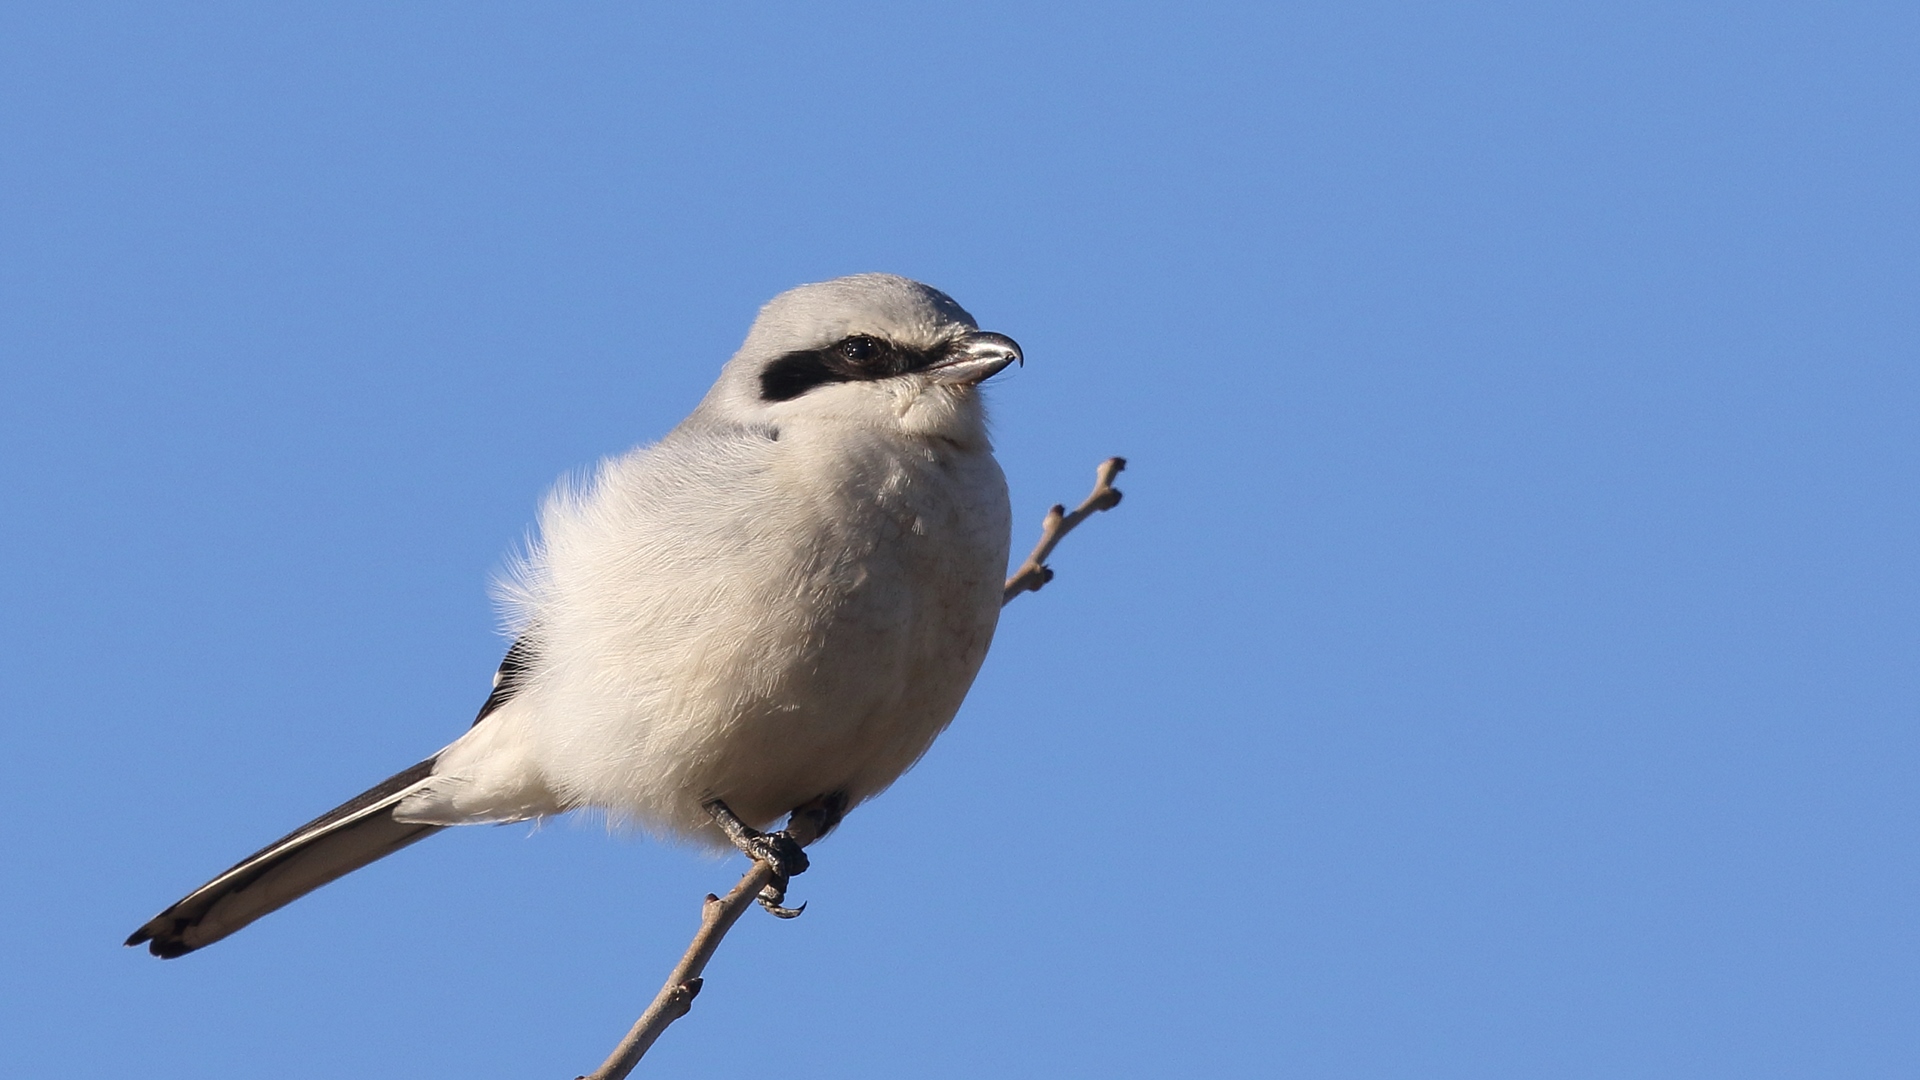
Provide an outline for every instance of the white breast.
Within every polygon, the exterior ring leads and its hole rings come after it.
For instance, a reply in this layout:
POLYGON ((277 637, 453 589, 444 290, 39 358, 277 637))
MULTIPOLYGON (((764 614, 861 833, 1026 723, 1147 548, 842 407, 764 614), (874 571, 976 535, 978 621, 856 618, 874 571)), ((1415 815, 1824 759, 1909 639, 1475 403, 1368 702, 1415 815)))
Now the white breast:
POLYGON ((551 502, 518 599, 540 660, 519 696, 441 756, 442 783, 408 815, 427 820, 521 817, 591 805, 655 829, 713 840, 701 802, 718 796, 748 822, 762 825, 815 796, 842 791, 855 803, 879 792, 916 761, 955 713, 987 651, 998 616, 1010 527, 1004 478, 988 450, 858 430, 684 436, 609 463, 585 492, 551 502))

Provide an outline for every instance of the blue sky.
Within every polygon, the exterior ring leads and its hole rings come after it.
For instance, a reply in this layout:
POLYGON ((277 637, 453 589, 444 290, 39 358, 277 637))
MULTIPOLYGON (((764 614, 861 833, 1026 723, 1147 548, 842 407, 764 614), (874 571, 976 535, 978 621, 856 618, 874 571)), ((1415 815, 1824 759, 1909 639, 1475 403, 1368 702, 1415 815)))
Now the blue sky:
POLYGON ((1920 1069, 1917 667, 1920 16, 1899 4, 1285 5, 121 5, 15 4, 0 12, 0 633, 0 780, 12 801, 0 895, 15 924, 0 972, 0 1072, 21 1076, 569 1076, 595 1065, 653 991, 692 930, 700 895, 731 883, 740 866, 570 822, 455 831, 333 885, 203 953, 165 965, 117 944, 136 924, 240 855, 449 741, 473 714, 502 648, 485 587, 557 476, 666 431, 698 398, 765 298, 800 281, 881 269, 932 281, 1027 349, 1028 366, 994 383, 995 428, 1024 547, 1047 504, 1080 497, 1101 457, 1127 455, 1126 503, 1063 546, 1053 587, 1016 602, 962 715, 922 765, 819 848, 796 923, 749 915, 710 970, 706 993, 647 1061, 657 1075, 776 1069, 782 1076, 1908 1077, 1920 1069))

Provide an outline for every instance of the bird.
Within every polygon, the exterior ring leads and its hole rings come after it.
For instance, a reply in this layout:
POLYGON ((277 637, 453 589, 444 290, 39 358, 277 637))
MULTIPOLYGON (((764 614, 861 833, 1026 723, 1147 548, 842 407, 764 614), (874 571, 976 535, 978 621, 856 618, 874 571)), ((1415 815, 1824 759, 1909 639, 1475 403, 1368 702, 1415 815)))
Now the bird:
POLYGON ((821 834, 909 770, 953 719, 985 658, 999 618, 1011 530, 1007 483, 992 450, 981 383, 1025 358, 1013 338, 985 330, 945 292, 898 275, 867 273, 799 286, 767 302, 701 402, 669 433, 557 485, 540 506, 537 531, 497 585, 513 640, 471 727, 443 749, 262 848, 156 915, 126 940, 166 959, 207 946, 329 882, 451 826, 541 819, 578 810, 599 810, 612 822, 767 861, 775 875, 760 901, 781 916, 786 882, 808 862, 790 830, 767 832, 784 814, 809 814, 821 834))

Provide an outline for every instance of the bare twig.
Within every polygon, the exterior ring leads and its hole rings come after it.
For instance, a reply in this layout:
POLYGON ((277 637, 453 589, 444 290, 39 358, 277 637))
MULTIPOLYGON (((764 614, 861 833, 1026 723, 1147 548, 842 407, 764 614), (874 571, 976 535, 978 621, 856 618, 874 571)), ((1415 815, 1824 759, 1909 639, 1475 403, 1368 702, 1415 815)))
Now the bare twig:
MULTIPOLYGON (((708 895, 703 904, 700 927, 682 958, 658 994, 600 1068, 576 1080, 624 1080, 651 1045, 672 1022, 687 1014, 702 985, 702 972, 728 931, 775 876, 771 865, 759 860, 724 898, 708 895)), ((819 819, 797 813, 789 820, 788 831, 803 847, 819 838, 819 819)))
MULTIPOLYGON (((703 905, 700 927, 688 949, 655 998, 600 1068, 575 1080, 625 1080, 648 1049, 673 1021, 687 1015, 702 986, 702 973, 728 931, 754 903, 761 890, 773 881, 775 871, 765 861, 757 861, 724 898, 708 894, 703 905)), ((1004 583, 1003 606, 1022 593, 1041 589, 1054 575, 1044 563, 1063 538, 1091 515, 1119 504, 1122 493, 1111 486, 1113 478, 1126 467, 1124 459, 1113 457, 1099 465, 1094 491, 1070 514, 1057 504, 1046 513, 1041 539, 1021 567, 1004 583)), ((821 817, 797 812, 790 819, 786 831, 803 847, 817 840, 823 831, 821 817)))
POLYGON ((1062 505, 1054 505, 1046 514, 1040 541, 1022 565, 1005 583, 1003 594, 1003 606, 1025 591, 1037 591, 1053 578, 1053 571, 1044 564, 1059 543, 1067 534, 1093 514, 1114 507, 1121 501, 1122 493, 1111 486, 1113 478, 1126 467, 1124 458, 1112 457, 1098 466, 1095 490, 1071 513, 1066 513, 1062 505))

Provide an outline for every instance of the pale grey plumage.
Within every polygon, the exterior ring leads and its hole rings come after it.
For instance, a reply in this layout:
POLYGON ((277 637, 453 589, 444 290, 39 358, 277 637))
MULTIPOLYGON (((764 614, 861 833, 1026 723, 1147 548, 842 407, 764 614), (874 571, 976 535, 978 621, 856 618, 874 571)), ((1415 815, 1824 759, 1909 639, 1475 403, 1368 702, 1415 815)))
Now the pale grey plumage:
POLYGON ((523 819, 590 807, 669 835, 723 844, 702 803, 720 798, 749 824, 764 825, 809 799, 837 794, 853 805, 878 793, 915 762, 954 715, 985 654, 997 621, 1010 531, 1005 482, 991 452, 977 382, 1020 356, 1008 338, 979 333, 971 317, 943 293, 900 277, 871 274, 800 287, 769 302, 701 405, 660 442, 606 461, 587 482, 558 489, 543 506, 537 543, 503 590, 521 637, 484 719, 432 759, 244 862, 154 919, 133 937, 166 956, 201 947, 302 893, 446 825, 523 819))

